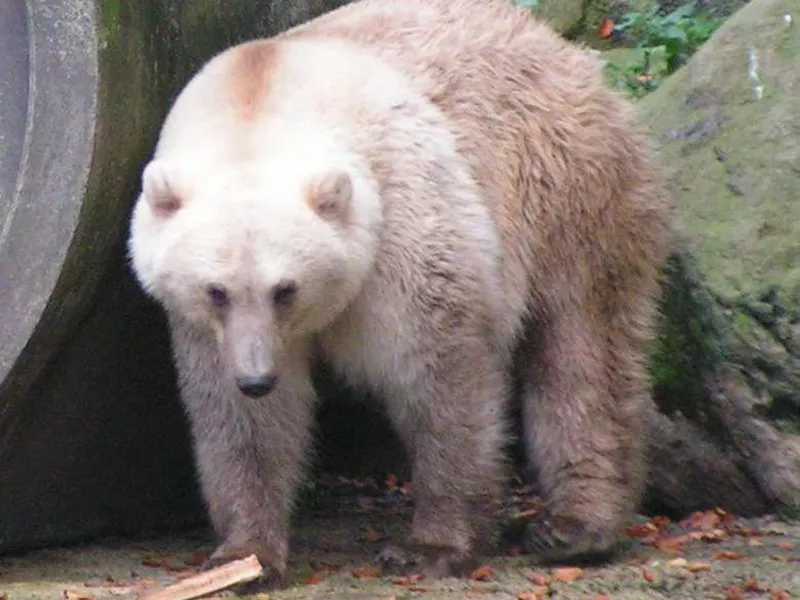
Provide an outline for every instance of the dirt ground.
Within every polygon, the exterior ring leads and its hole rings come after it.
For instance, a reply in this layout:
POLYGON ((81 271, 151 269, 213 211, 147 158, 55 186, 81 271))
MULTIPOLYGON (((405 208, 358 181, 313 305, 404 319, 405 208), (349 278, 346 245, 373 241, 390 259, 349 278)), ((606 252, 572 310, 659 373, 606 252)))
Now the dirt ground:
MULTIPOLYGON (((412 510, 408 488, 392 481, 380 484, 342 480, 317 488, 298 514, 293 532, 293 549, 287 588, 249 596, 257 600, 388 600, 392 599, 451 600, 470 598, 531 600, 550 599, 646 599, 669 598, 739 600, 765 598, 780 600, 800 597, 800 523, 787 523, 776 518, 742 519, 718 510, 694 514, 676 523, 662 517, 639 517, 631 523, 622 542, 623 551, 612 563, 598 566, 538 566, 510 543, 503 543, 470 578, 435 581, 415 578, 379 577, 371 559, 387 540, 402 540, 412 510)), ((193 573, 214 545, 208 532, 202 529, 176 536, 136 541, 109 539, 91 545, 43 550, 16 557, 0 557, 0 600, 87 600, 132 599, 193 573)), ((534 513, 537 500, 526 488, 516 486, 497 513, 503 520, 534 513)), ((234 596, 230 590, 214 597, 234 596)))

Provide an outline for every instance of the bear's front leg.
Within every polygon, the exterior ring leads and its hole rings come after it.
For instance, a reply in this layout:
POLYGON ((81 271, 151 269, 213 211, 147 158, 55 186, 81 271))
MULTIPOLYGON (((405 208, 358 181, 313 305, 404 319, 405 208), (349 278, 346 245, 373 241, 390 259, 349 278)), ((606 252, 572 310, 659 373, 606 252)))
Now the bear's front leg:
POLYGON ((496 496, 505 474, 502 446, 507 432, 504 408, 507 392, 503 362, 488 342, 476 336, 455 335, 438 345, 436 357, 421 355, 417 380, 389 401, 389 413, 412 458, 412 483, 415 505, 410 541, 403 547, 388 545, 377 557, 386 570, 418 573, 433 577, 460 576, 474 566, 477 525, 484 524, 480 514, 496 496))
POLYGON ((212 340, 193 332, 179 331, 174 333, 173 343, 180 380, 181 394, 189 416, 200 483, 212 523, 221 543, 210 558, 207 567, 256 554, 265 570, 263 579, 272 584, 282 584, 286 566, 288 547, 288 528, 296 490, 304 472, 304 465, 311 439, 311 425, 315 400, 314 391, 306 372, 283 371, 275 390, 263 398, 253 399, 239 393, 232 379, 222 366, 212 340))

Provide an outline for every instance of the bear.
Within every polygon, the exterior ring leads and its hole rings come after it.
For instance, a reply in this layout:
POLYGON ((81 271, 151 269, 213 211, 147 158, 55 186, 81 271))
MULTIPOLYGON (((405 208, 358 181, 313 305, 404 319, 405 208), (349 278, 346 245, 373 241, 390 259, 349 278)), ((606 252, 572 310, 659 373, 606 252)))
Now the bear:
POLYGON ((211 58, 186 84, 168 112, 133 210, 128 243, 132 268, 143 289, 165 309, 182 400, 188 416, 201 489, 219 542, 209 565, 256 553, 271 580, 281 582, 286 572, 290 520, 296 493, 309 464, 316 396, 310 375, 315 361, 324 361, 348 382, 380 398, 411 459, 415 507, 408 544, 381 555, 387 569, 412 557, 415 571, 436 577, 464 573, 484 536, 476 513, 500 493, 507 474, 508 408, 513 397, 521 402, 526 459, 535 468, 544 504, 525 532, 526 550, 543 560, 612 555, 618 534, 641 500, 646 474, 644 418, 651 394, 646 368, 647 347, 654 335, 663 266, 669 250, 671 202, 629 102, 603 81, 601 61, 507 0, 358 0, 277 35, 236 44, 211 58))

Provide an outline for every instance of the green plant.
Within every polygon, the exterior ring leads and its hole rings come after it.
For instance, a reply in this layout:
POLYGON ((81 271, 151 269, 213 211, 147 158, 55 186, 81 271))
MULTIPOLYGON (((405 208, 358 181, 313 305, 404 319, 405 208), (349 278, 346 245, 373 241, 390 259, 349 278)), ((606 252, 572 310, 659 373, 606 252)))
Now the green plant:
POLYGON ((615 26, 615 30, 625 36, 627 40, 635 42, 636 49, 640 51, 639 59, 633 63, 622 65, 614 63, 608 63, 607 71, 615 85, 628 91, 637 98, 656 88, 664 76, 670 75, 683 65, 689 58, 716 30, 721 24, 721 20, 712 18, 700 9, 695 1, 683 5, 670 13, 664 14, 658 5, 647 11, 639 11, 626 13, 615 26))

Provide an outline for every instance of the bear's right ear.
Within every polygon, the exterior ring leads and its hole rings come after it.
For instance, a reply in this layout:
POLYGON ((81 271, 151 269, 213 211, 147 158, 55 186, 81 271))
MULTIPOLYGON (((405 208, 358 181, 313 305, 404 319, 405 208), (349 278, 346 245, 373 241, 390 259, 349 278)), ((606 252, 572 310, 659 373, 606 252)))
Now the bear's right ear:
POLYGON ((313 181, 308 192, 308 198, 309 204, 316 214, 326 220, 343 224, 347 222, 350 212, 350 205, 353 194, 353 184, 349 174, 344 171, 335 170, 324 174, 313 181))
POLYGON ((185 201, 183 190, 179 189, 174 171, 162 161, 153 160, 145 168, 142 175, 142 187, 143 195, 153 211, 159 217, 166 218, 171 216, 179 210, 185 201))

